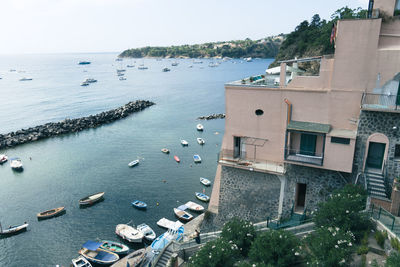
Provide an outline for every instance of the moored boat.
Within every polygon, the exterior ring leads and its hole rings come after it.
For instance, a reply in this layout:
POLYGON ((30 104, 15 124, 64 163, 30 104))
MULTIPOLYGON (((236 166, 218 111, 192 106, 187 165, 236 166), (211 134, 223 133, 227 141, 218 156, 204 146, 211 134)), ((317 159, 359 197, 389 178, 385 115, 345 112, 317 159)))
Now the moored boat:
POLYGON ((121 266, 137 267, 142 266, 141 264, 145 258, 146 256, 146 249, 144 248, 137 250, 129 254, 116 263, 110 266, 111 267, 123 267, 121 266))
POLYGON ((81 256, 77 257, 79 258, 72 259, 72 265, 75 267, 92 267, 92 266, 88 260, 85 257, 81 256))
POLYGON ((187 206, 188 209, 194 211, 198 212, 202 212, 204 209, 204 207, 198 204, 191 201, 188 202, 184 205, 187 206))
POLYGON ((105 192, 100 192, 93 194, 83 198, 79 200, 79 204, 83 206, 87 205, 91 205, 103 199, 105 192))
POLYGON ((113 241, 106 240, 102 240, 102 245, 99 247, 102 249, 115 253, 119 255, 123 254, 127 254, 129 251, 129 247, 121 243, 113 241))
POLYGON ((26 230, 29 225, 28 223, 24 222, 24 224, 13 226, 9 226, 9 228, 3 229, 1 223, 0 224, 0 235, 2 235, 4 236, 16 234, 20 232, 26 231, 26 230))
POLYGON ((181 227, 179 226, 183 226, 183 223, 182 223, 178 220, 174 222, 174 221, 169 220, 165 218, 161 218, 158 222, 157 220, 157 225, 163 228, 170 229, 175 229, 181 227))
POLYGON ((179 157, 175 155, 174 156, 174 160, 179 163, 180 161, 179 157))
POLYGON ((138 231, 142 232, 143 235, 145 239, 149 241, 153 241, 156 237, 156 235, 154 231, 151 227, 144 223, 137 226, 138 231))
POLYGON ((8 159, 8 158, 5 154, 1 154, 0 157, 0 164, 1 164, 5 163, 8 159))
POLYGON ((53 209, 38 213, 37 216, 38 219, 47 219, 59 215, 65 211, 65 207, 59 207, 54 209, 53 209))
POLYGON ((112 264, 119 260, 119 256, 116 253, 108 251, 105 250, 100 248, 102 244, 101 242, 89 241, 82 245, 82 248, 78 253, 90 261, 97 264, 112 264))
POLYGON ((139 164, 139 160, 135 160, 133 161, 128 164, 129 167, 133 167, 139 164))
POLYGON ((169 72, 170 70, 170 69, 166 67, 161 70, 164 72, 169 72))
POLYGON ((194 154, 196 155, 193 155, 194 162, 197 163, 201 163, 201 158, 198 154, 194 154))
POLYGON ((197 124, 196 127, 198 131, 203 131, 204 130, 204 126, 201 124, 197 124))
POLYGON ((122 76, 118 78, 120 79, 119 80, 123 81, 124 80, 128 80, 124 77, 122 76))
POLYGON ((23 165, 21 159, 17 157, 13 157, 15 158, 10 158, 10 167, 15 170, 21 170, 23 169, 23 165))
POLYGON ((128 242, 141 243, 143 238, 143 233, 142 233, 133 227, 129 225, 125 224, 118 224, 116 227, 115 233, 122 238, 128 241, 128 242))
POLYGON ((172 241, 179 241, 183 238, 184 228, 183 226, 178 227, 180 228, 170 229, 152 242, 151 246, 153 253, 157 254, 168 244, 172 241))
POLYGON ((138 200, 136 200, 131 203, 131 204, 138 209, 145 209, 147 208, 147 204, 145 202, 138 200))
MULTIPOLYGON (((178 208, 174 208, 174 212, 176 216, 180 219, 184 221, 189 221, 193 219, 193 215, 192 215, 184 210, 180 209, 179 210, 179 206, 178 208)), ((181 206, 185 206, 185 210, 187 207, 184 205, 181 206)))
POLYGON ((195 194, 198 199, 202 201, 207 202, 209 201, 210 197, 202 193, 198 192, 195 193, 195 194))
POLYGON ((200 177, 200 181, 203 185, 208 186, 210 186, 211 185, 211 181, 206 178, 202 177, 200 177))
POLYGON ((82 86, 88 86, 90 84, 87 82, 83 82, 79 85, 82 86))
POLYGON ((172 65, 170 66, 178 66, 178 62, 174 62, 170 64, 172 65))
POLYGON ((185 140, 181 139, 180 141, 183 147, 184 146, 188 146, 188 142, 185 140))
POLYGON ((79 63, 77 64, 82 65, 87 65, 92 63, 88 61, 79 61, 79 63))
POLYGON ((202 145, 206 143, 205 142, 203 138, 197 138, 197 140, 198 144, 202 145))
POLYGON ((97 80, 92 78, 86 78, 83 82, 89 83, 93 83, 97 82, 97 80))
POLYGON ((166 154, 169 154, 171 152, 166 148, 162 148, 161 151, 162 152, 166 154))
POLYGON ((21 81, 29 81, 34 80, 32 78, 28 78, 24 77, 18 80, 21 81))

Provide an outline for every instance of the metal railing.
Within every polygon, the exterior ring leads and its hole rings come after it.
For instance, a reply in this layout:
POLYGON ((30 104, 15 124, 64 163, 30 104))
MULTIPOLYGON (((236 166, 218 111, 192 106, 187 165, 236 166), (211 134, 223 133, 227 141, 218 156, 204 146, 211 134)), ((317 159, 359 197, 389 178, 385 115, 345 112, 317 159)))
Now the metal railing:
POLYGON ((292 161, 300 162, 310 164, 322 166, 323 165, 324 153, 317 153, 308 151, 304 151, 297 149, 295 149, 285 148, 285 160, 292 161))
POLYGON ((370 217, 380 222, 384 225, 394 234, 399 238, 400 238, 400 218, 397 217, 393 215, 382 207, 371 204, 370 209, 370 217))
POLYGON ((361 102, 362 106, 362 108, 390 110, 400 110, 400 95, 380 94, 367 93, 363 93, 361 102))

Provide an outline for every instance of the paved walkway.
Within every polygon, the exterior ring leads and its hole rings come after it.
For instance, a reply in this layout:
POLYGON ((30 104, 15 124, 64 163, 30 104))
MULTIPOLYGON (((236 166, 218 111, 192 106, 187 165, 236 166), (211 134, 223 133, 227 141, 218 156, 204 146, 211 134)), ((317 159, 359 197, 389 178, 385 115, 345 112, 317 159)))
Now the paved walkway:
POLYGON ((216 173, 214 181, 213 187, 209 204, 208 209, 210 211, 217 214, 218 213, 219 201, 220 186, 221 174, 221 166, 222 165, 218 164, 216 173))
POLYGON ((184 238, 183 240, 184 242, 194 238, 195 231, 196 229, 199 230, 200 228, 200 226, 204 219, 204 213, 203 213, 184 225, 184 238))

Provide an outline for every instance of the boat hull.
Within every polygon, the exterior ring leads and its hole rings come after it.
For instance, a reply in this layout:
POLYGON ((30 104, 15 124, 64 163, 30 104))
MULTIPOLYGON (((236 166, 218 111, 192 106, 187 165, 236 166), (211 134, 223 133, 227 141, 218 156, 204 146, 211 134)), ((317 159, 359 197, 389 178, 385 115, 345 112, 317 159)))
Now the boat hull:
POLYGON ((103 242, 103 243, 100 248, 117 254, 119 255, 126 254, 129 252, 129 247, 123 244, 114 241, 110 241, 106 240, 104 241, 100 241, 103 242))
POLYGON ((178 156, 174 156, 174 160, 178 163, 180 163, 180 160, 178 156))
POLYGON ((91 251, 87 249, 83 248, 78 252, 78 253, 84 257, 90 262, 102 265, 109 265, 114 263, 119 260, 119 258, 118 254, 101 249, 97 249, 96 251, 91 251), (105 254, 112 255, 111 258, 107 258, 107 260, 97 259, 99 258, 97 258, 99 254, 105 254), (94 257, 88 254, 94 254, 92 253, 97 253, 94 257))
POLYGON ((0 231, 0 236, 8 236, 20 233, 26 231, 29 224, 26 223, 18 226, 12 226, 7 229, 3 230, 0 231))
POLYGON ((132 201, 132 206, 133 206, 138 209, 143 210, 147 209, 147 204, 142 201, 134 201, 133 203, 132 201))
POLYGON ((174 208, 174 212, 177 217, 181 220, 187 222, 193 219, 193 215, 192 215, 189 213, 185 211, 174 208))
POLYGON ((58 216, 64 213, 65 211, 65 207, 59 207, 54 209, 45 211, 37 214, 37 218, 40 219, 47 219, 58 216))
POLYGON ((94 204, 102 200, 103 200, 105 192, 100 192, 99 193, 93 194, 79 200, 80 207, 81 206, 89 206, 94 204), (91 198, 92 197, 94 198, 91 198))
POLYGON ((196 193, 196 197, 200 200, 206 202, 208 202, 210 198, 208 198, 210 197, 206 195, 201 193, 196 193))

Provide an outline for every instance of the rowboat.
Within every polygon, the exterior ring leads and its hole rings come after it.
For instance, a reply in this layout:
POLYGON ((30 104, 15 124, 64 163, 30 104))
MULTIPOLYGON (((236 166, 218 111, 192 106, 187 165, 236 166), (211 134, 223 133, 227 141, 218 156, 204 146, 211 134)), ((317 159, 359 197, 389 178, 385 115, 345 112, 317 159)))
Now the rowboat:
POLYGON ((128 164, 129 167, 133 167, 139 164, 139 160, 135 160, 133 161, 128 164))
POLYGON ((198 144, 202 145, 206 144, 205 143, 204 139, 200 138, 197 138, 197 140, 198 144))
POLYGON ((156 235, 152 228, 146 224, 144 223, 137 226, 138 231, 142 232, 144 236, 145 239, 149 241, 153 241, 156 237, 156 235))
POLYGON ((204 126, 201 124, 197 124, 196 127, 198 131, 203 131, 204 130, 204 126))
POLYGON ((204 210, 204 207, 198 204, 191 201, 188 202, 184 205, 187 206, 189 210, 196 211, 196 212, 200 212, 204 210))
POLYGON ((147 208, 147 204, 145 202, 137 200, 136 200, 131 203, 134 207, 135 207, 139 209, 145 209, 147 208))
POLYGON ((75 267, 92 267, 92 266, 88 260, 85 257, 81 256, 77 257, 79 258, 72 259, 72 265, 75 267))
POLYGON ((113 241, 103 240, 101 245, 100 248, 117 254, 119 255, 128 253, 129 251, 129 247, 121 243, 120 243, 113 241))
POLYGON ((175 161, 179 163, 180 161, 179 157, 175 155, 174 157, 175 161))
POLYGON ((198 199, 202 201, 207 202, 209 201, 210 197, 202 193, 196 192, 195 194, 198 199))
POLYGON ((0 164, 1 164, 5 163, 8 159, 8 157, 6 155, 2 154, 0 156, 0 164))
POLYGON ((174 212, 176 216, 180 219, 184 221, 189 221, 193 219, 193 215, 192 215, 189 213, 185 211, 178 208, 174 208, 174 212))
POLYGON ((163 228, 170 229, 175 229, 181 227, 179 226, 183 226, 183 222, 182 224, 178 219, 176 222, 169 220, 165 218, 161 218, 157 223, 157 225, 163 228))
POLYGON ((202 177, 200 177, 200 181, 203 185, 208 186, 210 186, 211 185, 211 181, 206 178, 202 177))
POLYGON ((201 157, 197 154, 196 153, 193 157, 195 163, 201 163, 201 157))
POLYGON ((126 224, 118 224, 116 227, 115 233, 122 238, 128 241, 128 242, 141 243, 144 236, 143 237, 143 233, 142 233, 133 227, 126 224))
POLYGON ((2 228, 1 223, 0 226, 0 235, 2 235, 4 236, 16 234, 20 232, 26 231, 26 230, 29 225, 25 221, 24 224, 15 226, 9 226, 9 228, 5 229, 2 228))
POLYGON ((152 251, 153 253, 157 254, 161 251, 162 251, 164 247, 172 241, 179 241, 183 238, 184 228, 183 226, 178 227, 180 228, 170 229, 166 232, 153 241, 151 245, 152 251))
POLYGON ((82 245, 82 248, 78 253, 93 263, 100 264, 112 264, 119 260, 119 258, 118 254, 108 251, 105 250, 100 248, 102 244, 101 242, 89 241, 82 245))
POLYGON ((40 219, 47 219, 53 217, 54 217, 61 214, 61 213, 65 211, 65 208, 63 207, 60 207, 53 209, 42 212, 37 214, 37 218, 40 219))
POLYGON ((10 167, 15 170, 21 170, 23 169, 23 165, 21 160, 20 158, 14 157, 15 158, 10 158, 10 167))
POLYGON ((103 199, 105 192, 100 192, 93 194, 83 198, 79 200, 79 204, 83 206, 87 205, 91 205, 103 199))
POLYGON ((184 146, 188 146, 188 142, 185 140, 181 139, 180 141, 183 147, 184 146))
POLYGON ((137 267, 142 266, 141 264, 145 258, 146 254, 146 249, 142 248, 142 249, 137 250, 129 254, 116 263, 110 266, 111 267, 119 267, 124 266, 137 267))
POLYGON ((166 148, 162 148, 161 151, 166 154, 169 154, 170 151, 166 148))

